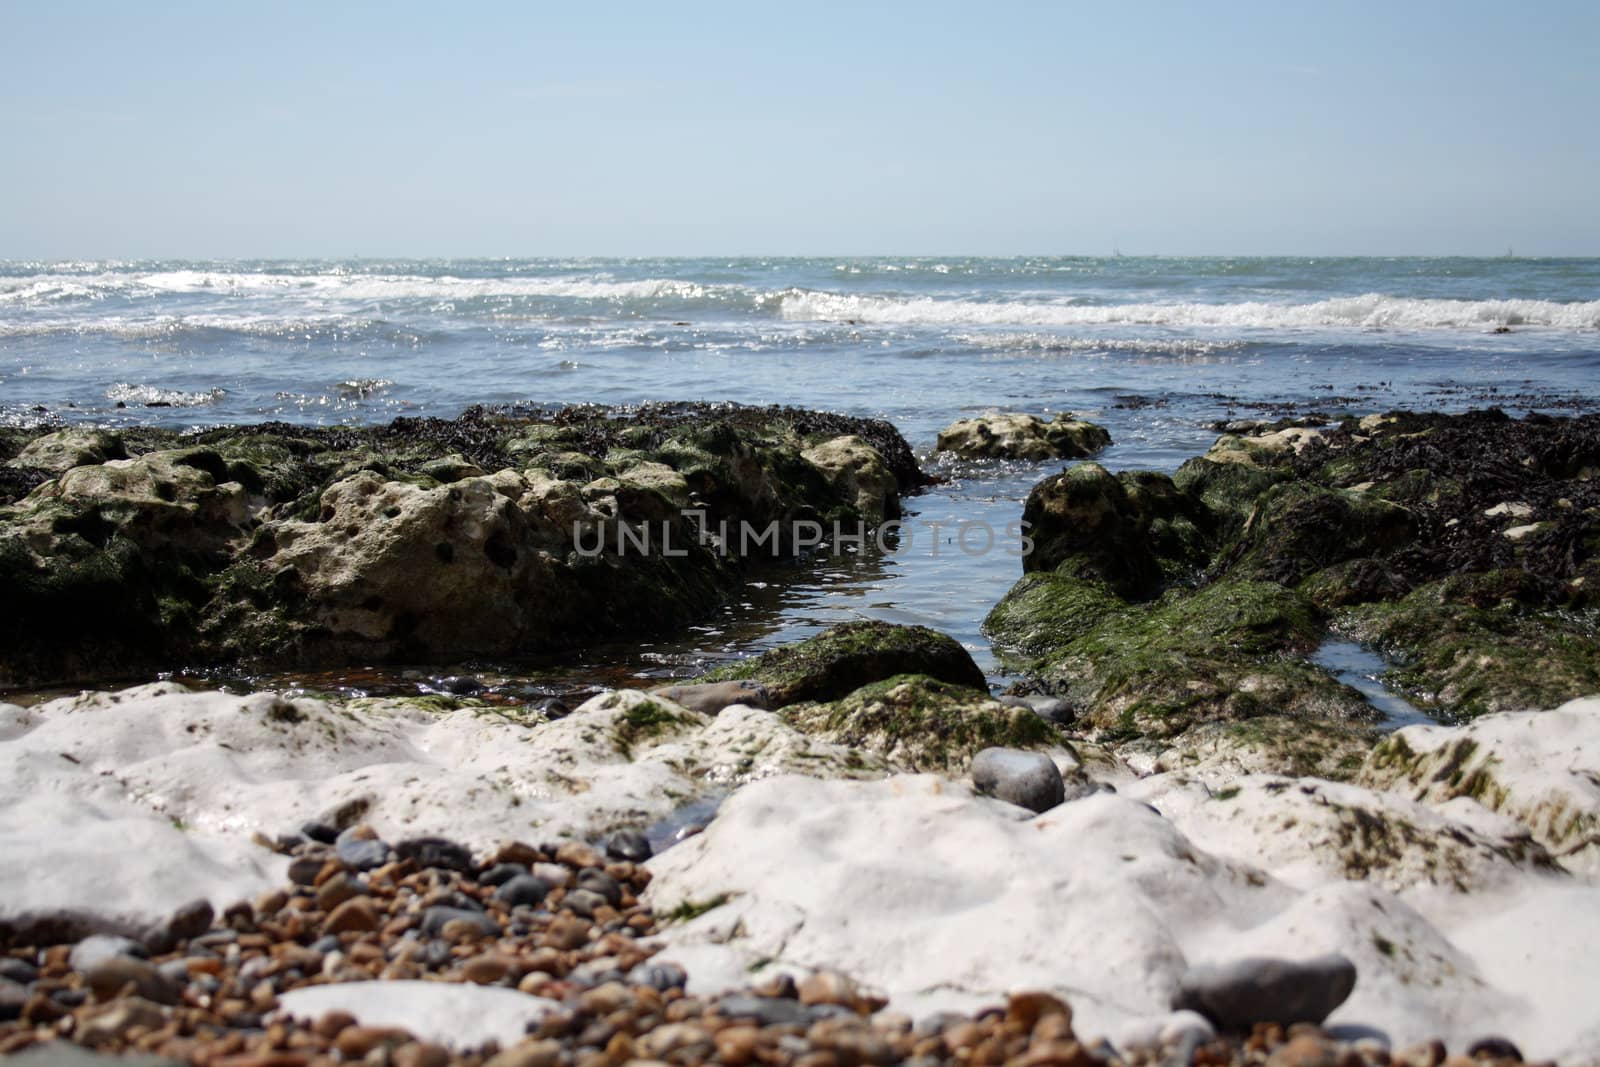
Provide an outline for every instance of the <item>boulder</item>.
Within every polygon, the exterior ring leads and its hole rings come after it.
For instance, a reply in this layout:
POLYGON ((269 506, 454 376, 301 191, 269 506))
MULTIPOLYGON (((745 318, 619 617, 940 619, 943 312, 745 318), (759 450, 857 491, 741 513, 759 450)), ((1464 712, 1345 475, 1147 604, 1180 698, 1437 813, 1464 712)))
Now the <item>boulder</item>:
POLYGON ((1343 955, 1334 953, 1297 961, 1269 958, 1250 958, 1186 970, 1170 1003, 1174 1009, 1198 1012, 1222 1029, 1248 1032, 1255 1023, 1272 1022, 1285 1027, 1298 1023, 1321 1024, 1353 991, 1357 978, 1355 965, 1343 955))
POLYGON ((936 450, 967 458, 1000 458, 1038 461, 1062 458, 1076 459, 1093 455, 1111 443, 1110 434, 1102 427, 1060 412, 1049 422, 1031 414, 1011 413, 993 413, 954 422, 937 435, 936 450))
POLYGON ((865 685, 903 674, 920 674, 955 685, 987 692, 986 677, 958 641, 926 627, 896 625, 875 620, 841 624, 811 638, 772 650, 702 675, 701 682, 752 680, 763 684, 772 707, 779 708, 801 701, 828 701, 842 697, 865 685))
POLYGON ((804 451, 802 457, 819 470, 847 506, 853 509, 856 517, 871 525, 899 515, 898 482, 883 457, 862 438, 855 435, 845 435, 822 442, 804 451))

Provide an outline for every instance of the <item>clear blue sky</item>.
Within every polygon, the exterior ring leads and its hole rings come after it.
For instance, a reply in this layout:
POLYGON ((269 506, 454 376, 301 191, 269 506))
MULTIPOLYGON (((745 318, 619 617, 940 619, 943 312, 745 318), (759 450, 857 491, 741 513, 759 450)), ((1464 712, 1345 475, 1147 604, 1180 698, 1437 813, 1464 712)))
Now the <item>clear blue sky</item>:
POLYGON ((0 258, 751 254, 1145 253, 1490 254, 1600 255, 1600 3, 1181 3, 633 4, 78 3, 71 0, 0 0, 0 258))

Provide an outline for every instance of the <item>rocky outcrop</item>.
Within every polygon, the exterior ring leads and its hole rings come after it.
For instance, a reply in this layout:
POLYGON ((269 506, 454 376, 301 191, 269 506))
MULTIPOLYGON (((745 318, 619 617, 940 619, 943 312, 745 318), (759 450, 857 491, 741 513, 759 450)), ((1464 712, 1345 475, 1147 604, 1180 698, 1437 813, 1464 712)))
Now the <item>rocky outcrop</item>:
POLYGON ((1096 454, 1111 443, 1110 434, 1102 427, 1061 412, 1048 422, 1032 414, 1012 413, 992 413, 977 417, 958 420, 939 432, 935 450, 966 458, 999 458, 1036 461, 1063 458, 1082 458, 1096 454))
MULTIPOLYGON (((1356 694, 1304 659, 1329 629, 1374 646, 1399 663, 1387 679, 1428 711, 1457 716, 1556 704, 1600 689, 1600 621, 1593 598, 1600 556, 1600 417, 1511 420, 1496 411, 1454 416, 1388 415, 1319 428, 1295 426, 1225 434, 1207 454, 1186 462, 1175 476, 1110 472, 1094 463, 1079 464, 1036 485, 1023 510, 1035 551, 1024 559, 1024 576, 991 613, 985 627, 1034 690, 1065 697, 1080 719, 1118 738, 1174 737, 1192 726, 1279 715, 1333 726, 1343 740, 1317 747, 1346 763, 1363 733, 1344 728, 1371 717, 1356 694)), ((1324 758, 1285 747, 1280 770, 1329 768, 1324 758)), ((1263 734, 1249 759, 1254 763, 1271 747, 1263 734)), ((1230 739, 1213 736, 1181 753, 1230 739)))
POLYGON ((21 685, 190 663, 328 664, 546 652, 601 638, 671 630, 707 612, 738 588, 751 565, 804 546, 797 524, 876 523, 899 512, 899 494, 922 483, 904 439, 885 423, 794 410, 693 405, 648 407, 622 415, 585 407, 540 416, 475 409, 455 420, 398 420, 385 428, 333 429, 268 424, 187 435, 145 428, 118 435, 72 430, 9 443, 11 469, 27 477, 0 487, 0 575, 9 603, 0 631, 0 685, 21 685))

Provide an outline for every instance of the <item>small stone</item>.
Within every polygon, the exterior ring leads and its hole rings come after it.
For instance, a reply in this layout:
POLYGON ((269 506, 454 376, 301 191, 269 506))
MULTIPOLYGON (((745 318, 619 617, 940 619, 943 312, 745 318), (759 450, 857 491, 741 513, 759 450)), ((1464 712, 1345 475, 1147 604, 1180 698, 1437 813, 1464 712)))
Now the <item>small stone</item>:
POLYGON ((604 868, 604 860, 599 852, 586 844, 568 841, 561 844, 556 851, 555 860, 560 863, 573 868, 604 868))
POLYGON ((450 1067, 451 1055, 448 1049, 440 1045, 428 1042, 412 1042, 397 1049, 392 1053, 391 1062, 394 1067, 450 1067))
POLYGON ((1351 992, 1357 979, 1354 963, 1340 954, 1329 954, 1302 961, 1267 958, 1247 958, 1219 966, 1191 967, 1183 976, 1170 1004, 1174 1010, 1195 1010, 1224 1030, 1247 1030, 1257 1022, 1271 1022, 1286 1026, 1298 1022, 1321 1023, 1351 992))
POLYGON ((532 864, 531 871, 532 876, 546 882, 553 888, 568 888, 575 884, 575 876, 571 870, 565 866, 557 863, 540 863, 532 864))
POLYGON ((39 976, 38 969, 22 960, 11 958, 0 958, 0 977, 26 985, 36 981, 39 976))
POLYGON ((495 1055, 485 1062, 484 1067, 555 1067, 560 1063, 562 1047, 560 1042, 549 1039, 535 1039, 524 1041, 495 1055))
POLYGON ((339 830, 329 823, 314 819, 303 822, 299 828, 299 833, 308 839, 326 845, 333 845, 338 838, 339 830))
POLYGON ((1029 708, 1045 720, 1060 725, 1072 725, 1076 719, 1076 713, 1068 702, 1058 697, 1041 695, 1030 695, 1022 698, 1029 708))
POLYGON ((1436 1039, 1410 1046, 1395 1054, 1394 1059, 1408 1064, 1412 1067, 1441 1067, 1447 1056, 1446 1046, 1440 1041, 1436 1039))
POLYGON ((71 950, 68 962, 72 969, 81 972, 86 972, 102 961, 119 956, 143 958, 147 955, 147 949, 140 943, 128 938, 109 935, 92 935, 77 943, 71 950))
POLYGON ((1069 1026, 1072 1018, 1072 1011, 1068 1005, 1053 995, 1043 992, 1032 991, 1014 994, 1008 998, 1005 1016, 1006 1021, 1020 1026, 1024 1031, 1032 1032, 1039 1021, 1048 1016, 1064 1016, 1069 1026))
POLYGON ((752 1019, 764 1026, 809 1025, 811 1019, 807 1008, 797 1001, 783 998, 735 995, 722 998, 715 1006, 721 1015, 730 1019, 752 1019))
POLYGON ((295 857, 288 866, 288 878, 293 884, 303 886, 312 886, 326 863, 325 855, 317 853, 295 857))
POLYGON ((346 867, 356 871, 367 871, 388 863, 389 849, 382 841, 355 836, 354 828, 341 834, 336 843, 335 849, 339 859, 346 867))
POLYGON ((342 1029, 334 1042, 335 1049, 347 1059, 361 1059, 374 1050, 383 1047, 394 1047, 410 1042, 413 1036, 403 1029, 388 1027, 370 1027, 355 1025, 342 1029))
POLYGON ((594 1016, 604 1016, 628 1006, 632 1000, 632 995, 624 984, 617 982, 607 982, 582 994, 579 998, 579 1006, 581 1011, 594 1016))
POLYGON ((614 907, 622 905, 623 889, 618 880, 605 871, 597 869, 585 869, 578 874, 577 884, 579 888, 597 894, 608 904, 614 907))
POLYGON ((477 677, 460 675, 449 676, 439 679, 438 686, 441 691, 454 695, 469 696, 477 694, 483 691, 484 685, 477 677))
POLYGON ((358 896, 345 901, 337 906, 327 917, 320 932, 325 936, 353 932, 372 932, 379 929, 380 921, 375 907, 370 897, 358 896))
POLYGON ((626 979, 629 984, 650 987, 662 992, 675 988, 682 989, 687 985, 687 973, 683 967, 673 962, 646 961, 637 965, 628 972, 626 979))
POLYGON ((1507 1039, 1497 1036, 1487 1036, 1473 1041, 1466 1050, 1466 1055, 1473 1059, 1511 1060, 1517 1062, 1522 1062, 1524 1058, 1518 1047, 1507 1039))
POLYGON ((1099 1067, 1100 1062, 1077 1041, 1057 1039, 1033 1044, 1019 1062, 1019 1067, 1099 1067))
POLYGON ((25 985, 10 978, 0 977, 0 1023, 11 1022, 21 1017, 23 1009, 30 997, 25 985))
POLYGON ((207 900, 201 899, 189 902, 179 907, 169 918, 150 927, 143 936, 144 943, 151 952, 159 955, 172 951, 178 944, 203 934, 210 928, 214 918, 214 910, 207 900))
POLYGON ((332 912, 345 902, 358 896, 364 895, 367 887, 358 879, 353 878, 340 871, 317 888, 316 897, 319 909, 325 912, 332 912))
POLYGON ((498 887, 516 877, 529 874, 528 869, 520 864, 502 863, 490 867, 479 874, 476 879, 477 883, 481 886, 498 887))
POLYGON ((551 721, 562 719, 571 714, 571 709, 566 703, 557 698, 546 698, 533 705, 534 710, 542 714, 551 721))
POLYGON ((1053 760, 1046 754, 1006 748, 987 748, 976 754, 971 762, 971 774, 974 786, 978 792, 1037 812, 1043 812, 1063 802, 1064 792, 1062 777, 1053 760))
POLYGON ((652 846, 644 833, 636 830, 622 830, 614 834, 607 842, 606 853, 610 859, 641 863, 651 858, 653 854, 652 846))
POLYGON ((513 971, 514 961, 504 956, 496 954, 484 954, 472 958, 462 967, 462 976, 468 982, 480 985, 489 985, 500 981, 513 971))
POLYGON ((356 1025, 357 1021, 354 1015, 346 1011, 340 1010, 333 1010, 323 1015, 313 1024, 312 1029, 318 1036, 328 1040, 334 1039, 346 1028, 356 1025))
POLYGON ((476 936, 497 937, 501 932, 499 925, 490 917, 480 912, 463 909, 440 906, 435 906, 424 910, 421 927, 423 935, 431 937, 446 937, 445 928, 452 923, 458 923, 457 930, 471 930, 476 936))
POLYGON ((846 976, 831 972, 819 972, 802 979, 798 985, 798 994, 800 1002, 805 1005, 824 1004, 850 1005, 853 1001, 856 993, 856 984, 846 976))
POLYGON ((652 689, 652 693, 688 709, 707 715, 716 715, 729 706, 742 705, 763 709, 770 707, 770 698, 765 686, 753 680, 730 681, 663 686, 652 689))
POLYGON ((395 853, 400 859, 413 861, 420 867, 425 868, 449 870, 469 875, 474 869, 471 853, 465 846, 442 837, 420 837, 403 841, 395 846, 395 853))
POLYGON ((1267 1067, 1336 1067, 1339 1057, 1339 1050, 1335 1043, 1313 1034, 1298 1034, 1273 1051, 1267 1061, 1267 1067))
POLYGON ((575 950, 586 944, 589 940, 590 924, 585 920, 565 914, 558 914, 545 931, 544 943, 548 946, 565 951, 575 950))
POLYGON ((165 1015, 160 1006, 139 996, 119 999, 82 1015, 75 1036, 80 1043, 93 1047, 117 1041, 135 1027, 154 1030, 165 1024, 165 1015))
POLYGON ((117 996, 130 982, 134 987, 136 996, 157 1004, 176 1004, 180 989, 161 974, 158 968, 146 961, 127 956, 112 956, 101 960, 85 973, 85 982, 99 999, 107 1000, 117 996))
POLYGON ((586 889, 576 889, 566 894, 561 903, 562 907, 582 917, 592 919, 595 915, 597 909, 607 905, 605 898, 599 894, 586 889))
POLYGON ((759 1044, 761 1033, 756 1027, 744 1025, 733 1025, 720 1031, 714 1036, 718 1059, 732 1067, 741 1067, 755 1058, 759 1044))
POLYGON ((536 906, 542 902, 551 890, 552 886, 547 881, 529 874, 517 874, 500 885, 495 892, 495 899, 503 903, 509 908, 521 906, 536 906))

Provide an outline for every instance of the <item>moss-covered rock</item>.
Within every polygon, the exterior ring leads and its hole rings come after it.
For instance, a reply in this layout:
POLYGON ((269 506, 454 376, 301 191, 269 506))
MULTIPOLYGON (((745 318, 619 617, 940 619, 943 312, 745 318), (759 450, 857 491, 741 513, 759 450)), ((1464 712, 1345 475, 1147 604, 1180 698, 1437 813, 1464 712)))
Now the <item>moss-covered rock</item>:
POLYGON ((1057 458, 1080 458, 1092 456, 1111 444, 1110 433, 1100 426, 1061 412, 1048 422, 1034 415, 1018 413, 991 413, 981 416, 958 420, 939 432, 936 442, 936 451, 951 453, 964 458, 1000 458, 1039 461, 1057 458))
POLYGON ((126 429, 117 439, 74 430, 7 440, 18 489, 0 502, 0 586, 10 593, 0 629, 0 686, 95 678, 113 672, 237 661, 309 665, 550 652, 600 638, 668 631, 707 613, 734 592, 758 558, 795 547, 787 532, 799 521, 875 522, 898 510, 898 495, 923 483, 907 445, 887 423, 792 409, 657 404, 621 414, 590 406, 540 414, 474 409, 457 419, 401 419, 380 427, 301 427, 277 423, 186 434, 151 428, 126 429), (743 524, 780 535, 761 542, 716 537, 743 524))
POLYGON ((1358 725, 1313 721, 1276 715, 1264 715, 1236 722, 1199 724, 1181 734, 1159 755, 1157 769, 1167 771, 1184 771, 1225 781, 1253 774, 1275 774, 1293 778, 1312 777, 1335 781, 1354 780, 1379 737, 1374 729, 1358 725))
POLYGON ((783 718, 793 726, 829 741, 883 756, 896 766, 919 771, 963 770, 977 752, 989 747, 1038 748, 1060 743, 1054 728, 1028 709, 1007 706, 989 697, 986 691, 950 683, 920 674, 899 674, 861 687, 828 703, 802 702, 784 709, 783 718))
POLYGON ((865 685, 902 674, 920 674, 956 686, 987 692, 986 678, 958 641, 926 627, 897 625, 875 621, 844 623, 813 637, 720 668, 696 680, 703 682, 746 679, 758 680, 766 687, 771 707, 776 708, 803 701, 822 702, 838 699, 865 685))

